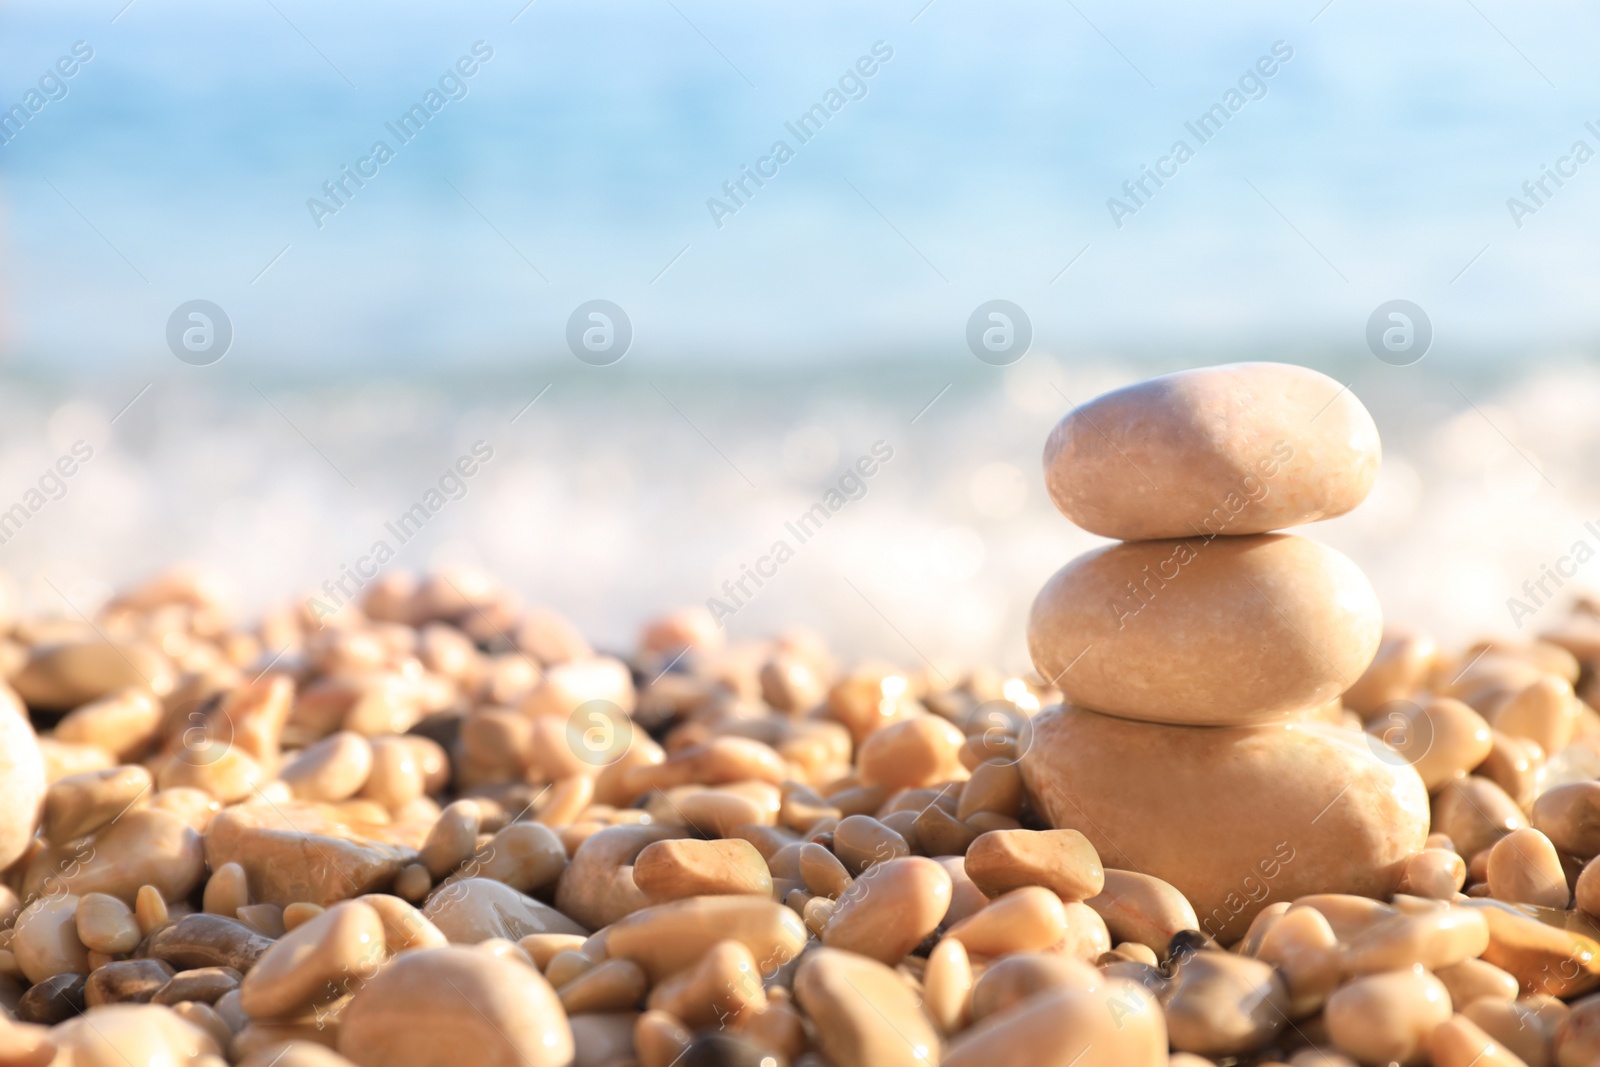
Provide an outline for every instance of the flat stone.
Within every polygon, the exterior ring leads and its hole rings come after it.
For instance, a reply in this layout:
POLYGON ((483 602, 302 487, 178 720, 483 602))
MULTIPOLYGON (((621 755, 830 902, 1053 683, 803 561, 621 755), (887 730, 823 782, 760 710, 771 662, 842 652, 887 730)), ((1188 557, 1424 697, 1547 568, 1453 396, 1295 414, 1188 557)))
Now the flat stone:
POLYGON ((1344 893, 1386 898, 1395 891, 1408 856, 1422 847, 1428 830, 1428 802, 1420 780, 1410 767, 1378 758, 1360 733, 1321 724, 1299 722, 1226 728, 1154 726, 1071 709, 1052 708, 1035 717, 1033 743, 1021 762, 1025 783, 1039 811, 1056 827, 1076 829, 1087 837, 1107 867, 1138 871, 1169 883, 1193 904, 1202 931, 1227 945, 1241 936, 1263 906, 1316 893, 1344 893))
POLYGON ((243 923, 217 915, 197 913, 185 916, 153 933, 147 941, 144 951, 149 957, 166 961, 179 970, 213 967, 226 967, 245 974, 275 942, 243 923))
POLYGON ((251 803, 227 809, 212 819, 205 834, 205 859, 213 870, 232 861, 245 869, 252 902, 285 905, 302 901, 327 906, 343 899, 386 890, 401 868, 417 859, 417 848, 395 842, 395 829, 345 820, 329 805, 310 803, 251 803))

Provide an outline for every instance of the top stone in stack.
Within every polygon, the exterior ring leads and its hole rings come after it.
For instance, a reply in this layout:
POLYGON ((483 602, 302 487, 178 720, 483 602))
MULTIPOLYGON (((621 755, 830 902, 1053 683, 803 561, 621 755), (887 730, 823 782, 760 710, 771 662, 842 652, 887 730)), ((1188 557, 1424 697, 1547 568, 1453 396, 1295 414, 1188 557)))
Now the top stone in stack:
POLYGON ((1059 510, 1087 531, 1124 541, 1086 554, 1059 570, 1036 598, 1028 629, 1034 665, 1077 706, 1136 721, 1236 726, 1283 718, 1330 701, 1357 679, 1378 649, 1382 613, 1370 584, 1351 560, 1315 541, 1269 532, 1345 514, 1369 494, 1380 464, 1380 438, 1371 416, 1346 387, 1309 368, 1273 363, 1241 363, 1175 373, 1110 392, 1066 415, 1049 437, 1044 456, 1047 486, 1059 510))

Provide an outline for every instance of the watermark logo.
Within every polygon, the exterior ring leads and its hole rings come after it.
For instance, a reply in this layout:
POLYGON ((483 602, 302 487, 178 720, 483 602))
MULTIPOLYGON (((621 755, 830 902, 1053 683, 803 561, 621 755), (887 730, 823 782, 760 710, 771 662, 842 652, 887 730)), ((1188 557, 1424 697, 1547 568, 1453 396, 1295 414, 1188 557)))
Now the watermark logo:
POLYGON ((166 326, 166 337, 169 348, 178 359, 193 366, 206 366, 216 363, 226 355, 233 339, 233 327, 227 314, 220 306, 208 300, 196 299, 181 304, 171 313, 166 326))
POLYGON ((219 696, 205 699, 189 701, 175 710, 183 712, 182 720, 184 727, 179 740, 180 746, 173 756, 189 766, 204 767, 217 762, 231 749, 234 740, 233 723, 227 715, 214 713, 220 704, 219 696))
POLYGON ((578 705, 568 718, 565 733, 568 747, 577 758, 593 766, 607 766, 620 760, 631 746, 633 726, 631 718, 617 705, 604 699, 594 699, 578 705))
POLYGON ((608 300, 596 299, 584 303, 574 310, 568 320, 566 328, 566 339, 569 348, 578 359, 593 366, 608 366, 619 362, 626 354, 634 337, 630 318, 620 306, 608 300))
POLYGON ((993 366, 1008 366, 1021 360, 1030 348, 1033 337, 1031 321, 1023 309, 1011 301, 995 299, 981 304, 971 313, 966 328, 966 339, 969 348, 978 359, 993 366))
POLYGON ((1366 339, 1369 348, 1379 360, 1394 366, 1407 366, 1420 361, 1431 346, 1433 335, 1431 321, 1425 311, 1416 303, 1396 298, 1380 305, 1371 313, 1366 328, 1366 339))
POLYGON ((1436 734, 1431 717, 1425 709, 1413 701, 1398 699, 1384 703, 1367 725, 1367 743, 1374 755, 1383 762, 1397 766, 1412 766, 1419 762, 1431 749, 1436 734))
POLYGON ((992 699, 982 703, 968 713, 962 726, 969 741, 976 742, 979 753, 985 761, 994 761, 1006 765, 1016 765, 1032 747, 1034 736, 1032 717, 1009 699, 992 699))

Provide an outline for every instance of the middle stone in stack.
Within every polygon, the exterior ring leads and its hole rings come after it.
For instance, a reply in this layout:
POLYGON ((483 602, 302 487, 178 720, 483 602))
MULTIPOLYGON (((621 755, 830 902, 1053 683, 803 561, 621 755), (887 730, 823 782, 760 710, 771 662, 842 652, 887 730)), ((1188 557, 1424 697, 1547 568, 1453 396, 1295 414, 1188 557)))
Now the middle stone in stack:
POLYGON ((1381 610, 1368 580, 1349 559, 1313 540, 1267 532, 1346 513, 1369 493, 1380 463, 1378 432, 1369 414, 1348 390, 1315 370, 1258 362, 1167 375, 1115 391, 1071 412, 1054 430, 1045 451, 1046 483, 1059 510, 1089 531, 1123 541, 1082 555, 1053 576, 1036 599, 1029 623, 1030 652, 1038 671, 1062 690, 1066 704, 1038 715, 1021 768, 1034 805, 1055 827, 1078 829, 1091 839, 1106 865, 1161 877, 1188 895, 1206 932, 1224 943, 1236 939, 1265 904, 1320 892, 1389 896, 1406 857, 1422 847, 1428 828, 1427 795, 1418 776, 1399 756, 1357 732, 1314 718, 1360 677, 1379 646, 1381 610))

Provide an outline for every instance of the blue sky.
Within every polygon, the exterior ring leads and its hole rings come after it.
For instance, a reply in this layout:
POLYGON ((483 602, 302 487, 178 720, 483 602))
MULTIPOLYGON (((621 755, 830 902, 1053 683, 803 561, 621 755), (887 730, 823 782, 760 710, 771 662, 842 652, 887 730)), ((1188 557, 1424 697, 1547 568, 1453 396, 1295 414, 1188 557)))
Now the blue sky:
POLYGON ((9 3, 0 12, 0 108, 15 104, 81 40, 95 55, 0 153, 1 352, 13 365, 90 372, 166 361, 164 322, 177 304, 200 297, 221 304, 235 324, 234 363, 315 373, 570 362, 562 337, 571 309, 594 297, 617 301, 634 320, 637 359, 754 365, 896 357, 962 359, 965 318, 983 300, 1013 299, 1034 319, 1036 346, 1064 354, 1361 354, 1368 313, 1396 296, 1418 301, 1434 319, 1437 352, 1464 360, 1532 359, 1591 346, 1600 257, 1600 159, 1587 163, 1517 228, 1505 202, 1583 138, 1600 151, 1600 87, 1591 74, 1600 13, 1571 2, 1524 7, 1499 0, 1128 6, 1105 2, 738 5, 688 0, 586 3, 514 0, 437 5, 245 0, 232 4, 113 0, 91 3, 9 3), (319 229, 305 205, 480 40, 494 52, 427 127, 319 229), (705 205, 878 43, 894 51, 852 100, 720 229, 705 205), (1294 52, 1247 105, 1119 229, 1106 205, 1278 43, 1294 52))

